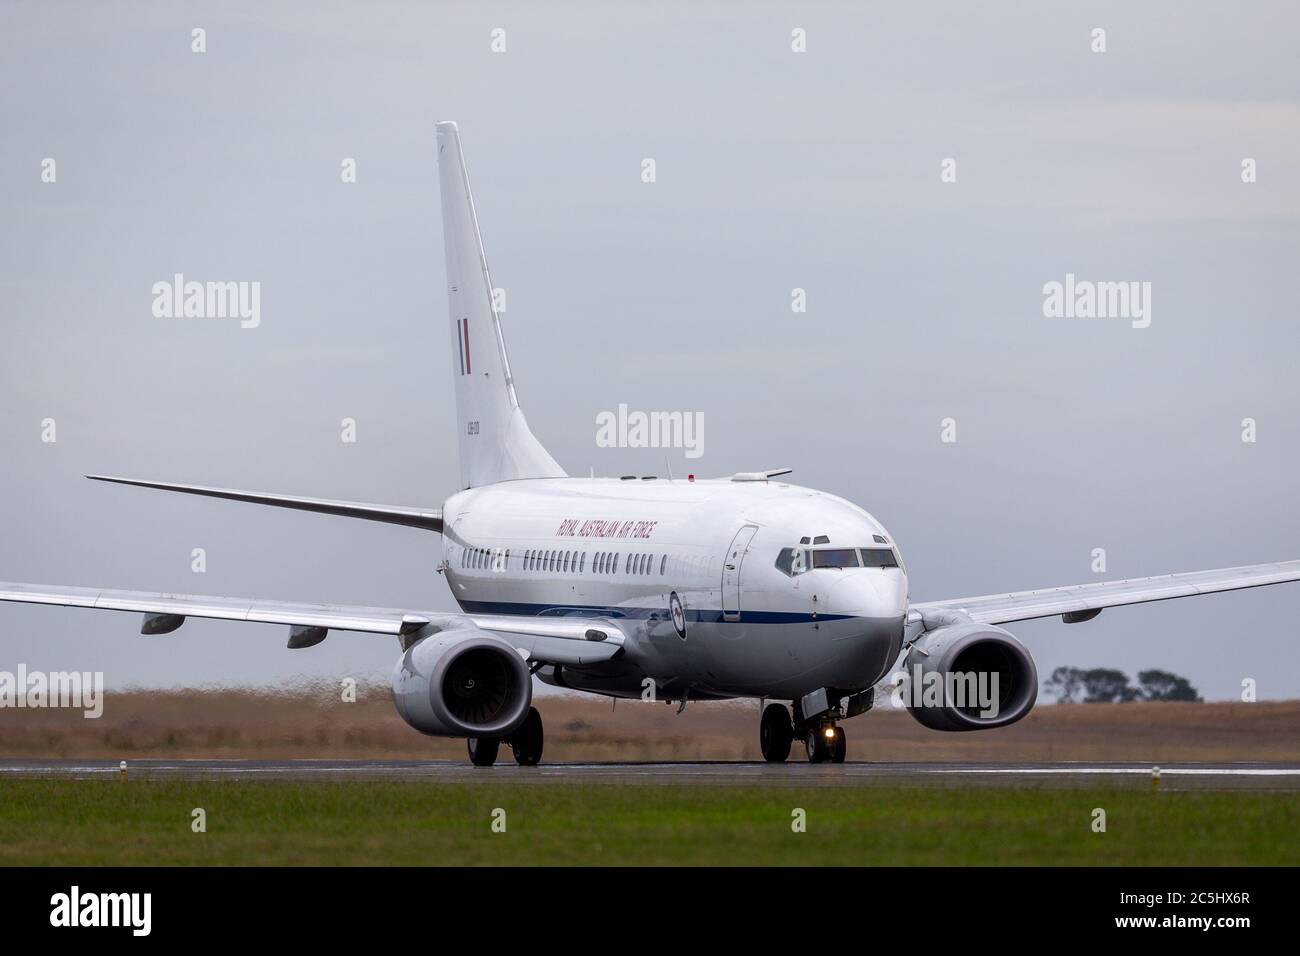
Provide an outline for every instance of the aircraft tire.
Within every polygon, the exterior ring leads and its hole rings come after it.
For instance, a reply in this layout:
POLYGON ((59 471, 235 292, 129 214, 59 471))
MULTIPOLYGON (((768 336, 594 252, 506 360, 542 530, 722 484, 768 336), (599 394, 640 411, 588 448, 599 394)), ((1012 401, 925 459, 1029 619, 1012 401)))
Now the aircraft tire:
POLYGON ((524 721, 511 737, 509 741, 516 762, 522 766, 534 766, 539 763, 543 752, 544 740, 543 722, 539 712, 535 707, 530 707, 528 714, 524 721))
POLYGON ((793 740, 794 733, 789 713, 784 705, 774 703, 768 705, 763 711, 760 722, 760 748, 765 761, 776 763, 783 762, 788 758, 793 740))
POLYGON ((498 754, 500 741, 498 738, 467 738, 467 747, 470 760, 473 765, 479 767, 490 767, 495 763, 498 754))

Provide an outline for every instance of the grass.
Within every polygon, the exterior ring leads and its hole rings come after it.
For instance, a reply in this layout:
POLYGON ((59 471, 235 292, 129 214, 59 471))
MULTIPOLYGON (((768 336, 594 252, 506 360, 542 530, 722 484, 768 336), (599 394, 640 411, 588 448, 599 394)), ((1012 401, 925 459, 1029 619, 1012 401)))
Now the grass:
POLYGON ((525 864, 681 865, 1064 864, 1087 865, 1297 865, 1300 847, 1293 838, 1300 820, 1300 793, 1157 793, 1099 788, 1066 790, 835 788, 800 790, 736 787, 491 784, 448 785, 415 782, 355 781, 321 783, 6 779, 0 782, 0 865, 514 865, 525 864), (1093 809, 1101 806, 1107 813, 1107 833, 1092 832, 1093 809), (806 833, 791 832, 792 810, 806 810, 806 833), (206 810, 207 832, 191 832, 192 811, 206 810), (495 808, 506 810, 506 833, 490 829, 495 808))

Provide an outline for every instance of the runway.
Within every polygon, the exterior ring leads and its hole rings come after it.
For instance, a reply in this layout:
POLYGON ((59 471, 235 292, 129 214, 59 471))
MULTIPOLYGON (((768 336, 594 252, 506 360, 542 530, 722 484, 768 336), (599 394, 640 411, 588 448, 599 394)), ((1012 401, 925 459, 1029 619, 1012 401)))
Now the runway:
MULTIPOLYGON (((1197 790, 1249 790, 1300 791, 1300 764, 1226 763, 1175 763, 1157 769, 1148 764, 1092 762, 1080 763, 857 763, 810 765, 801 761, 778 764, 731 762, 636 763, 556 763, 527 768, 516 766, 507 754, 494 768, 478 768, 456 761, 374 760, 236 760, 202 759, 127 761, 125 780, 158 779, 325 782, 354 779, 399 780, 437 784, 608 784, 789 787, 939 786, 946 787, 1092 787, 1158 788, 1162 791, 1197 790)), ((0 779, 23 778, 94 779, 124 777, 119 761, 0 759, 0 779)))

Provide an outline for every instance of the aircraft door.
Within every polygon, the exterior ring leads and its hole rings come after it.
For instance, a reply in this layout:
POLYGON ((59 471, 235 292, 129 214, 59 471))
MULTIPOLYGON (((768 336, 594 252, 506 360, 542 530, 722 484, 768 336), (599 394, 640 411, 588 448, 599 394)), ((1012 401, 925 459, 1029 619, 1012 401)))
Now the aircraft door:
POLYGON ((738 621, 740 617, 740 585, 743 562, 750 543, 758 528, 753 525, 747 525, 737 532, 724 556, 722 575, 722 603, 723 617, 725 621, 738 621))

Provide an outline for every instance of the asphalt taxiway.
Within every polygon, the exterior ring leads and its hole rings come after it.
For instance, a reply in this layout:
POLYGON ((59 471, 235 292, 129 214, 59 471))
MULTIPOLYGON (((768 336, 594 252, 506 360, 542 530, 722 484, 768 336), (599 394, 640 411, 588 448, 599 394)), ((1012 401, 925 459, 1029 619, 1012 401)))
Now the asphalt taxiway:
MULTIPOLYGON (((126 779, 147 779, 336 781, 350 779, 405 780, 436 783, 634 784, 807 787, 908 786, 1127 787, 1169 790, 1259 790, 1300 791, 1300 764, 1228 763, 1174 763, 1156 768, 1149 764, 1092 762, 1028 763, 856 763, 811 765, 795 760, 782 764, 731 762, 633 763, 545 763, 537 767, 517 767, 507 751, 493 768, 475 768, 466 761, 334 760, 143 759, 126 761, 126 779)), ((87 760, 47 760, 0 758, 0 779, 23 778, 87 779, 124 776, 119 761, 87 760)))

